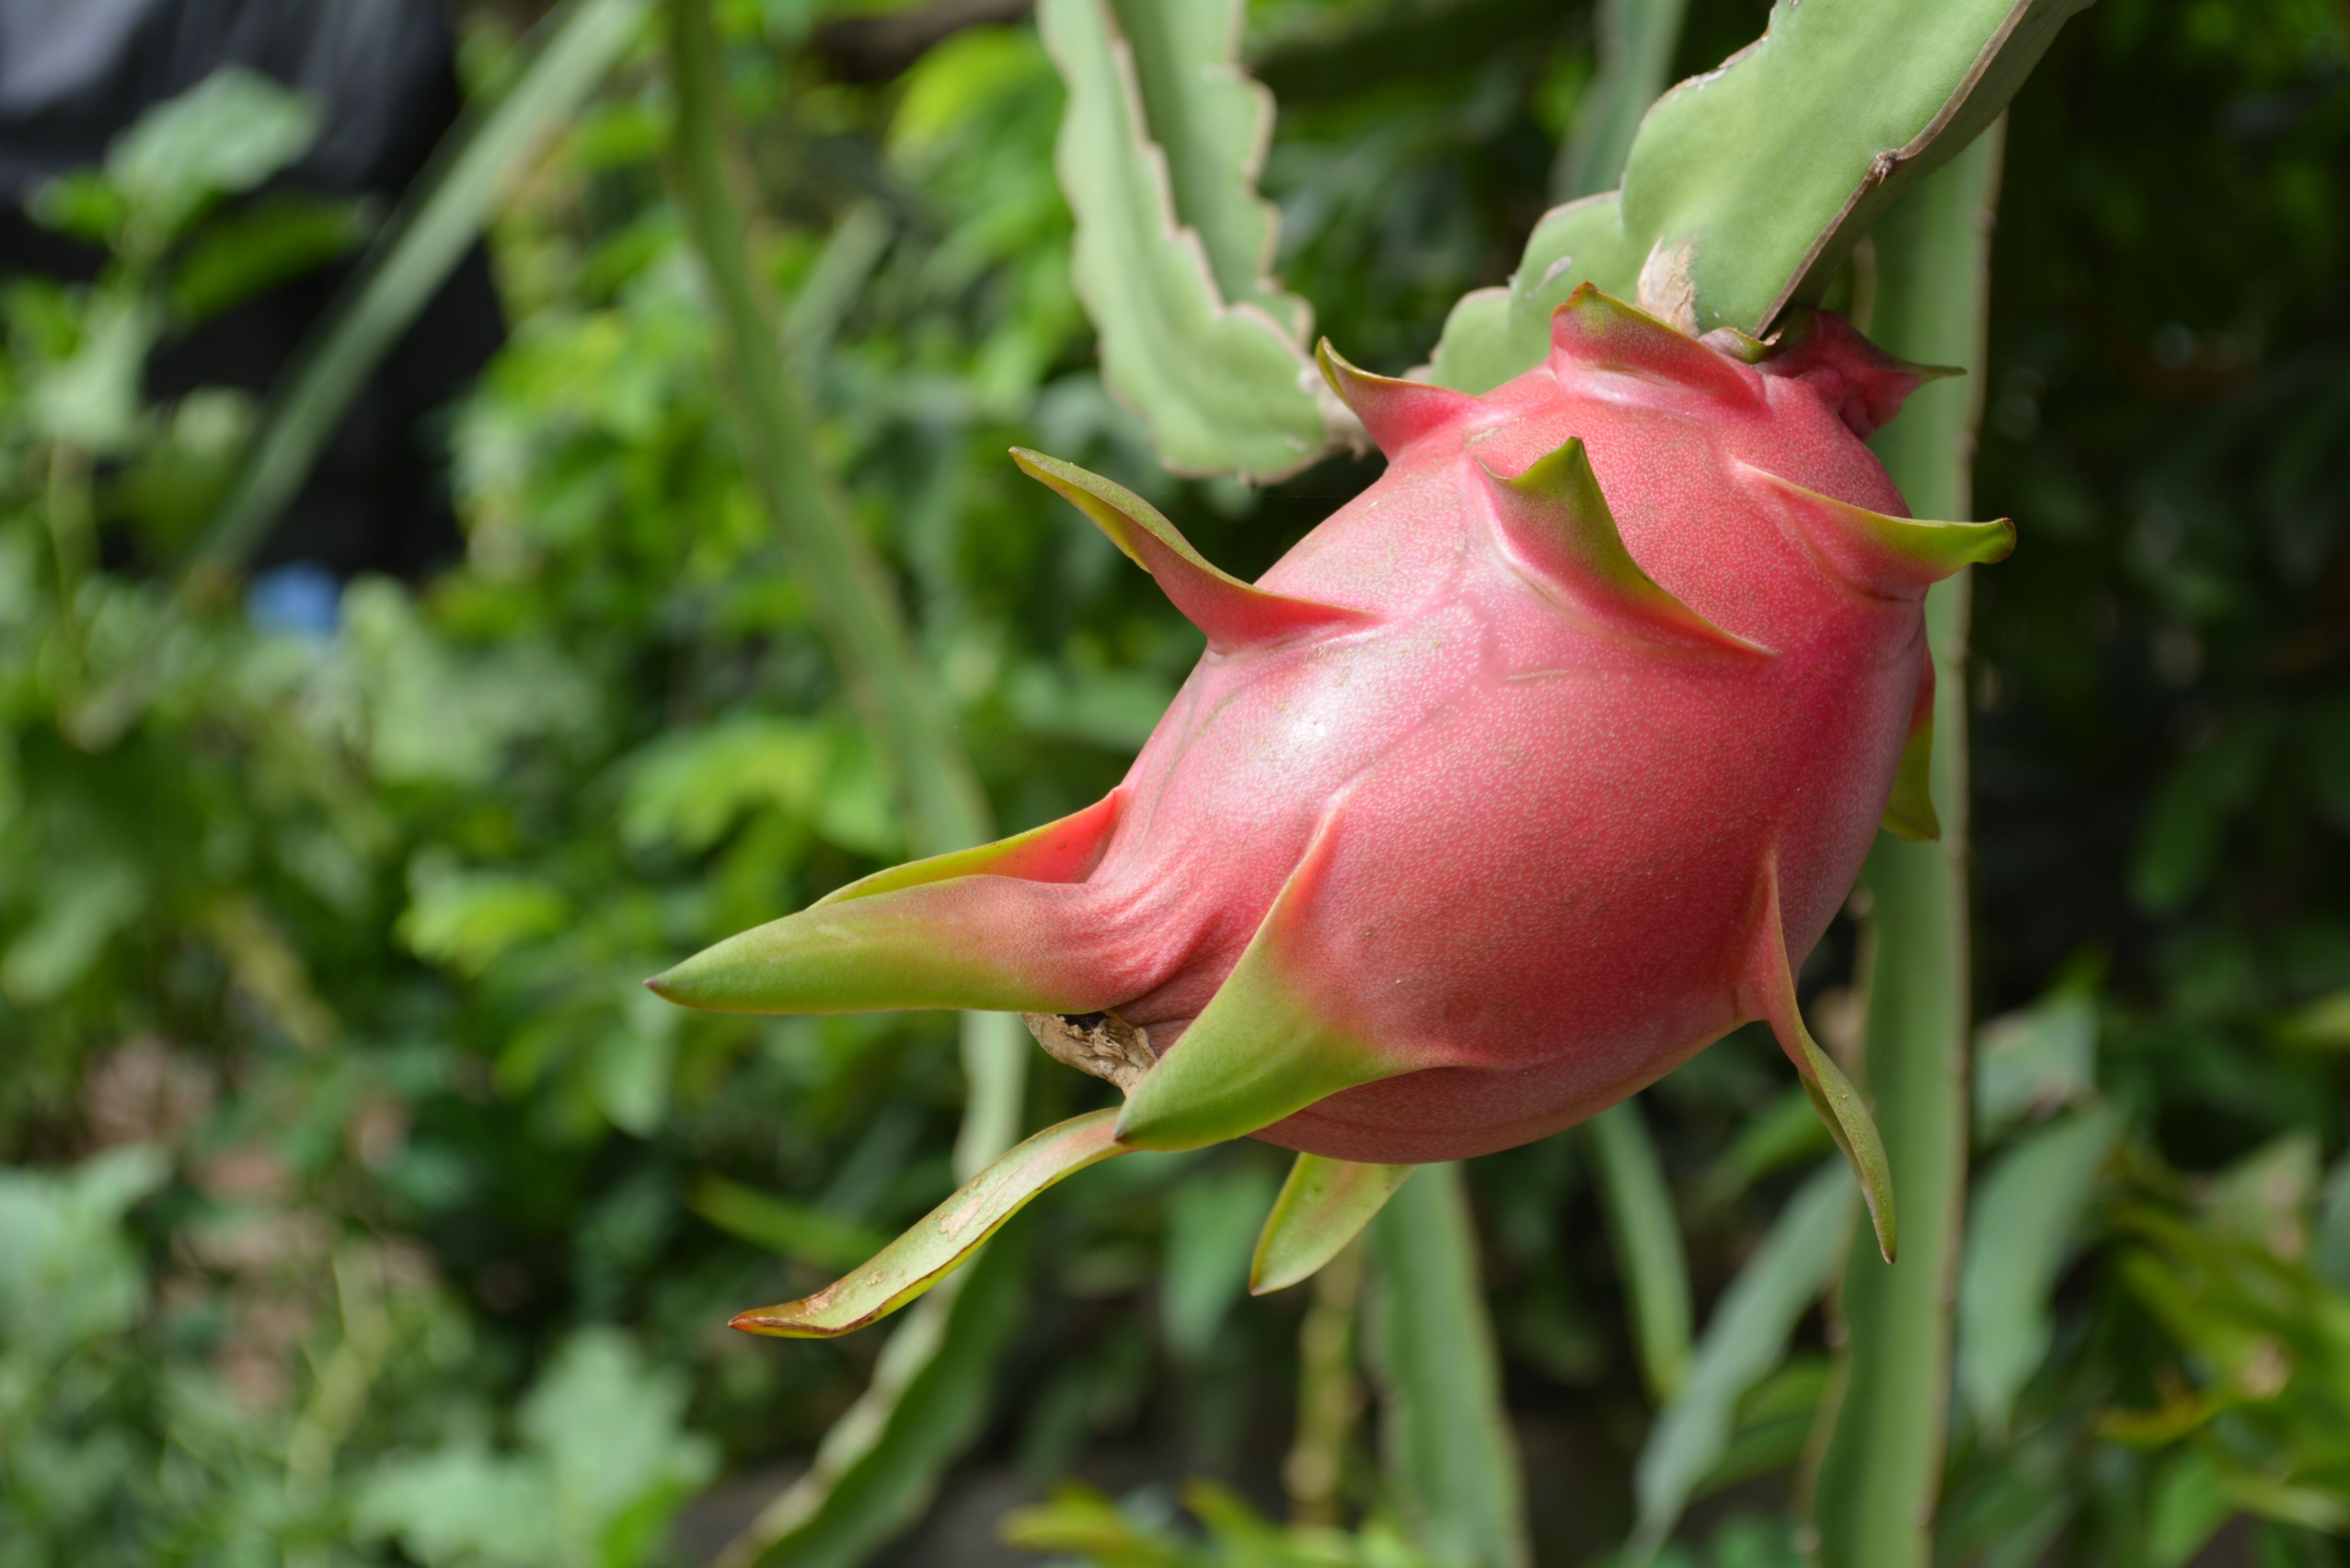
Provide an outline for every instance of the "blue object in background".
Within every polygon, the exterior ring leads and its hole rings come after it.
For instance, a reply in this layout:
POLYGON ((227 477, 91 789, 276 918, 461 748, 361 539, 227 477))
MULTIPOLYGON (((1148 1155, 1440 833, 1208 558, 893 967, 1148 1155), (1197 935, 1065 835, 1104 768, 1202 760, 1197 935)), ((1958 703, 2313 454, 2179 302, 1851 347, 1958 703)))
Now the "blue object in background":
POLYGON ((263 629, 322 639, 331 638, 338 627, 341 581, 334 573, 313 562, 297 561, 262 570, 250 580, 245 601, 249 618, 263 629))

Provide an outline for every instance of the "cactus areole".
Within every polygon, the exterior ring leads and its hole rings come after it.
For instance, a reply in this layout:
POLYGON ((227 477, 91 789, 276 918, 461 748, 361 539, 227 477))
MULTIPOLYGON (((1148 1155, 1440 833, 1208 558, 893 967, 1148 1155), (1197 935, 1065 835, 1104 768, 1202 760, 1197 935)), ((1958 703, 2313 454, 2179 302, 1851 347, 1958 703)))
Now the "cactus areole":
MULTIPOLYGON (((1403 1165, 1470 1157, 1535 1140, 1605 1110, 1749 1019, 1771 1025, 1862 1180, 1889 1256, 1893 1211, 1882 1150, 1859 1096, 1804 1029, 1792 977, 1845 899, 1880 824, 1912 837, 1935 832, 1926 780, 1932 680, 1921 603, 1931 582, 2012 548, 2011 524, 1915 522, 1864 440, 1929 372, 1890 359, 1831 313, 1804 315, 1769 346, 1729 332, 1695 338, 1586 286, 1556 311, 1547 360, 1483 397, 1357 372, 1323 347, 1323 368, 1390 466, 1252 586, 1216 570, 1140 497, 1064 462, 1020 451, 1014 460, 1097 522, 1206 635, 1209 649, 1117 790, 1087 810, 1000 843, 887 870, 701 954, 650 983, 687 1006, 780 1013, 951 1007, 1023 1012, 1049 1051, 1125 1088, 1124 1110, 1047 1165, 1253 1136, 1330 1161, 1403 1165)), ((769 1333, 837 1332, 777 1308, 769 1333)))

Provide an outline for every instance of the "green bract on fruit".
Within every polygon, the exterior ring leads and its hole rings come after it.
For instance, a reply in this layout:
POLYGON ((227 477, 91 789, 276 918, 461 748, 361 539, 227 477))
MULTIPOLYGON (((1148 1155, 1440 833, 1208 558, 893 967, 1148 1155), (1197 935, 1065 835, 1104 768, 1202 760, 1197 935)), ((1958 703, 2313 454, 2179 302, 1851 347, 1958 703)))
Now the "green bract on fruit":
POLYGON ((1483 397, 1357 372, 1324 348, 1323 368, 1391 466, 1252 587, 1210 566, 1147 503, 1114 483, 1032 452, 1014 459, 1095 520, 1206 634, 1209 649, 1118 790, 1087 810, 997 844, 887 870, 706 951, 650 983, 691 1007, 785 1013, 930 1007, 1020 1011, 1054 1054, 1121 1085, 1126 1105, 1032 1138, 868 1266, 823 1295, 739 1321, 777 1334, 839 1333, 910 1298, 1047 1182, 1107 1155, 1255 1136, 1304 1153, 1259 1253, 1260 1287, 1304 1276, 1346 1241, 1402 1178, 1395 1167, 1471 1156, 1543 1137, 1620 1101, 1747 1019, 1768 1020, 1862 1179, 1888 1257, 1895 1231, 1885 1158, 1862 1101, 1798 1016, 1793 974, 1845 898, 1877 829, 1933 834, 1925 781, 1932 687, 1920 601, 1929 583, 2012 548, 2011 524, 1914 522, 1864 441, 1926 374, 1887 358, 1836 316, 1805 315, 1770 347, 1730 333, 1696 340, 1586 286, 1557 310, 1548 361, 1483 397))

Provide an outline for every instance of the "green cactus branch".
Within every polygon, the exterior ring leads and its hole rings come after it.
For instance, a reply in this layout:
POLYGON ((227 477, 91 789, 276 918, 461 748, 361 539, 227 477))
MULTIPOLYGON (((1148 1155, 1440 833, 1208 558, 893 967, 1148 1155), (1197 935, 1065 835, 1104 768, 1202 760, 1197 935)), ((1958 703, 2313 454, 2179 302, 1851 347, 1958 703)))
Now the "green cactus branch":
MULTIPOLYGON (((1951 1376, 1951 1326, 1966 1190, 1970 981, 1966 711, 1969 575, 1961 573, 1930 590, 1927 613, 1937 677, 1932 792, 1942 826, 1939 842, 1918 843, 1881 835, 1865 876, 1875 936, 1869 992, 1867 1075, 1903 1208, 1904 1250, 1894 1267, 1881 1267, 1857 1241, 1842 1286, 1848 1370, 1815 1490, 1814 1512, 1825 1568, 1922 1568, 1931 1561, 1931 1528, 1941 1480, 1951 1376)), ((1888 472, 1919 514, 1960 517, 1969 513, 1973 434, 1980 409, 1989 241, 2002 140, 1996 129, 1906 199, 1879 232, 1876 337, 1891 352, 1920 361, 1966 366, 1971 374, 1925 387, 1875 441, 1888 472)))
POLYGON ((1587 197, 1552 211, 1536 226, 1509 286, 1474 292, 1456 306, 1433 358, 1431 379, 1468 391, 1488 390, 1541 359, 1550 311, 1586 280, 1696 332, 1726 326, 1761 336, 1789 304, 1814 299, 1874 223, 1916 182, 1956 155, 2001 111, 2065 19, 2088 0, 1942 0, 1920 6, 1877 0, 1780 0, 1763 36, 1714 70, 1677 86, 1646 113, 1632 141, 1619 192, 1587 197))
POLYGON ((1276 220, 1253 184, 1273 122, 1271 98, 1237 66, 1240 7, 1233 0, 1171 6, 1147 0, 1043 0, 1037 22, 1069 91, 1055 159, 1076 223, 1073 280, 1099 333, 1104 379, 1114 394, 1145 421, 1165 466, 1180 473, 1232 472, 1268 481, 1305 467, 1354 431, 1326 393, 1306 351, 1312 308, 1268 278, 1276 220))
POLYGON ((1570 135, 1561 148, 1553 182, 1555 198, 1567 202, 1617 189, 1641 121, 1668 82, 1688 0, 1598 0, 1593 14, 1601 67, 1577 109, 1570 135))

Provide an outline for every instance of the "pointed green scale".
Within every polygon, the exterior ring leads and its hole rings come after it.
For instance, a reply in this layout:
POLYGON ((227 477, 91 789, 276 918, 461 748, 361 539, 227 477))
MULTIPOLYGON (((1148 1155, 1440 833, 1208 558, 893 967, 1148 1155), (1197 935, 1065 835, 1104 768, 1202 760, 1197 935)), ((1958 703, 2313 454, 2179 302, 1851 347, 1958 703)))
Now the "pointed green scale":
POLYGON ((1359 369, 1339 355, 1326 337, 1317 346, 1316 358, 1324 377, 1335 393, 1357 417, 1382 453, 1390 459, 1432 432, 1467 419, 1478 410, 1478 400, 1467 394, 1429 383, 1378 376, 1359 369))
POLYGON ((667 1001, 706 1011, 775 1013, 820 1013, 915 1008, 1051 1012, 1093 1011, 1103 1000, 1071 992, 1070 964, 1055 961, 1056 950, 1072 946, 1065 923, 1076 917, 1053 905, 1043 885, 1081 882, 1098 861, 1117 825, 1124 792, 1115 792, 1082 811, 1000 841, 898 866, 850 884, 802 911, 738 934, 696 954, 646 983, 667 1001))
POLYGON ((738 1314, 730 1326, 751 1334, 786 1338, 828 1338, 856 1331, 906 1305, 962 1265, 1019 1210, 1050 1186, 1093 1164, 1128 1151, 1114 1137, 1115 1111, 1105 1109, 1067 1120, 1031 1137, 993 1163, 866 1263, 812 1296, 738 1314))
POLYGON ((1835 1062, 1818 1045, 1803 1021, 1787 952, 1775 860, 1765 859, 1760 901, 1740 991, 1741 1007, 1766 1021, 1797 1070, 1817 1114, 1859 1181, 1884 1259, 1889 1265, 1898 1254, 1898 1228, 1890 1168, 1881 1137, 1861 1095, 1835 1062))
POLYGON ((1730 400, 1752 403, 1762 395, 1752 374, 1702 342, 1633 306, 1586 283, 1576 287, 1553 314, 1551 327, 1554 355, 1580 364, 1673 384, 1730 400))
POLYGON ((1338 818, 1336 810, 1326 818, 1233 970, 1197 1018, 1130 1093, 1118 1125, 1119 1139, 1140 1148, 1183 1149, 1246 1136, 1342 1090, 1430 1065, 1346 1034, 1318 1016, 1293 981, 1299 924, 1330 857, 1338 818))
POLYGON ((1069 815, 992 843, 904 863, 847 884, 817 901, 821 907, 966 876, 986 874, 1045 882, 1082 881, 1099 860, 1118 819, 1124 797, 1123 785, 1097 803, 1069 815))
POLYGON ((1977 523, 1950 523, 1893 517, 1828 496, 1742 462, 1734 466, 1744 483, 1774 500, 1799 540, 1830 574, 1859 592, 1882 598, 1919 598, 1928 587, 1970 565, 1988 565, 2004 559, 2014 548, 2015 530, 2011 519, 1977 523))
POLYGON ((1232 653, 1319 631, 1351 628, 1371 618, 1360 611, 1268 592, 1232 577, 1206 560, 1154 506, 1127 488, 1067 462, 1025 449, 1013 448, 1010 454, 1023 471, 1062 495, 1095 523, 1122 552, 1150 574, 1180 611, 1205 634, 1212 651, 1232 653))
POLYGON ((1265 1294, 1303 1282, 1322 1269, 1355 1238, 1418 1168, 1408 1165, 1367 1164, 1302 1153, 1298 1156, 1265 1223, 1253 1259, 1249 1287, 1252 1294, 1265 1294))
POLYGON ((1725 631, 1693 611, 1648 576, 1627 552, 1580 438, 1572 439, 1511 480, 1477 462, 1509 549, 1542 585, 1562 593, 1606 632, 1629 641, 1768 657, 1770 651, 1725 631))
POLYGON ((1896 836, 1915 841, 1931 841, 1940 838, 1940 826, 1931 795, 1930 781, 1934 709, 1934 670, 1930 656, 1925 660, 1908 732, 1904 744, 1882 826, 1896 836))

